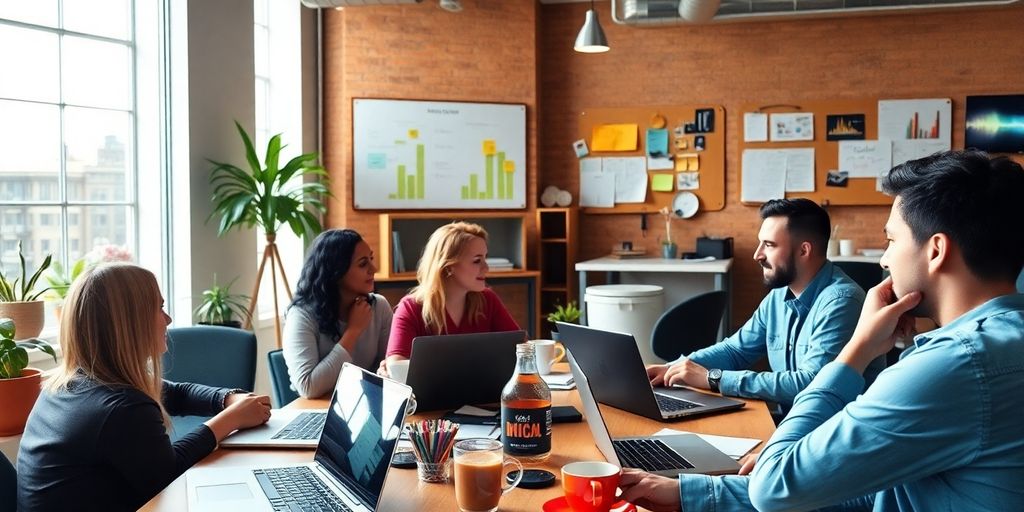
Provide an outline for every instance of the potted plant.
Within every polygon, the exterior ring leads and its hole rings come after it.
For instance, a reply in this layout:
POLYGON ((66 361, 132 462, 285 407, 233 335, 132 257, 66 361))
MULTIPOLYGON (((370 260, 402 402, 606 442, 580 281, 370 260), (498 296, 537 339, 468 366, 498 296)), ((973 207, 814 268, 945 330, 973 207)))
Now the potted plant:
MULTIPOLYGON (((215 167, 211 170, 210 183, 213 188, 212 200, 213 210, 207 220, 219 215, 218 236, 222 235, 235 228, 260 226, 265 233, 267 243, 252 297, 248 308, 250 315, 255 304, 263 271, 268 259, 272 269, 276 264, 288 289, 287 279, 275 245, 276 234, 281 225, 286 225, 299 237, 316 235, 323 229, 317 216, 327 211, 322 198, 331 195, 327 186, 327 172, 316 162, 319 156, 315 153, 303 154, 293 158, 282 167, 278 163, 282 146, 280 133, 270 138, 263 163, 259 158, 248 135, 237 121, 236 128, 244 144, 248 169, 243 169, 231 164, 209 160, 215 167)), ((276 301, 277 285, 274 281, 273 286, 276 301)))
POLYGON ((83 273, 87 266, 85 258, 80 258, 71 265, 70 272, 66 271, 64 267, 59 260, 52 261, 50 272, 43 276, 50 285, 47 298, 56 302, 54 312, 58 322, 60 321, 63 303, 70 288, 74 281, 83 273))
POLYGON ((675 259, 677 252, 677 245, 673 242, 671 234, 671 222, 673 214, 668 207, 664 207, 658 212, 664 217, 666 235, 663 241, 662 239, 662 256, 666 259, 675 259))
POLYGON ((245 302, 249 297, 241 294, 232 294, 229 289, 236 279, 224 286, 218 286, 215 273, 213 286, 202 293, 202 299, 199 305, 194 311, 199 324, 210 325, 218 325, 237 328, 242 328, 241 322, 234 319, 235 314, 244 319, 248 319, 249 315, 245 302))
POLYGON ((22 250, 22 245, 19 240, 18 247, 21 275, 11 282, 0 268, 0 317, 12 318, 18 326, 18 332, 11 335, 14 339, 25 339, 37 337, 42 330, 44 323, 44 302, 38 298, 49 289, 47 288, 35 293, 36 284, 42 273, 51 265, 52 255, 47 255, 42 263, 31 276, 28 275, 26 263, 22 250))
POLYGON ((565 307, 560 304, 556 305, 555 310, 547 315, 547 320, 552 323, 551 334, 553 340, 559 341, 559 334, 555 322, 578 323, 581 315, 581 312, 577 305, 576 301, 570 301, 565 307))
POLYGON ((56 354, 52 347, 44 341, 36 339, 14 342, 15 330, 15 322, 9 318, 0 318, 0 412, 0 436, 18 435, 23 432, 28 416, 40 392, 42 379, 42 371, 32 368, 26 368, 28 364, 28 348, 36 348, 48 354, 56 360, 56 354))

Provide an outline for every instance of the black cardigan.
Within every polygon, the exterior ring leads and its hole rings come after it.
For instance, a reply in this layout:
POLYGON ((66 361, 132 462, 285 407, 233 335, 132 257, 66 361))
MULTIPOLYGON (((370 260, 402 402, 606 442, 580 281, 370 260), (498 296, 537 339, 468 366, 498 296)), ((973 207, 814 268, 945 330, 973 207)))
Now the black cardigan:
MULTIPOLYGON (((188 469, 215 449, 216 440, 211 430, 204 425, 172 444, 168 436, 159 407, 152 399, 137 389, 121 386, 109 387, 82 377, 71 381, 66 391, 41 394, 30 415, 20 446, 17 468, 18 476, 18 510, 25 512, 57 510, 136 510, 188 469)), ((221 411, 228 390, 195 384, 164 381, 163 398, 165 407, 170 415, 193 414, 211 416, 221 411)))

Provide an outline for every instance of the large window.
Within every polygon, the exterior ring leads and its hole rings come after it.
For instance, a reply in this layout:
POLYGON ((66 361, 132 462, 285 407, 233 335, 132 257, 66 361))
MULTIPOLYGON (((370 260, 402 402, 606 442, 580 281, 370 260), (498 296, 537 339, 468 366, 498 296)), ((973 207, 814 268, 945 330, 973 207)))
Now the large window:
POLYGON ((136 152, 135 49, 132 0, 34 0, 0 3, 0 55, 0 167, 0 234, 5 242, 0 249, 0 264, 11 273, 19 262, 11 241, 20 240, 30 265, 38 265, 49 252, 62 262, 78 258, 98 245, 115 244, 136 252, 138 170, 136 152))

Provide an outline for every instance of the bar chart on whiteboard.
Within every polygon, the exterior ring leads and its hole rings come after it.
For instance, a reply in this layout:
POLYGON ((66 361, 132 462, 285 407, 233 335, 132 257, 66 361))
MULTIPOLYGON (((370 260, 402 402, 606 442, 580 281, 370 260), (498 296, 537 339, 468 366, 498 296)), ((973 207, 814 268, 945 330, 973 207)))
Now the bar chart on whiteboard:
POLYGON ((463 103, 424 101, 357 99, 353 103, 353 198, 356 209, 463 209, 526 208, 526 132, 525 105, 516 104, 463 103))

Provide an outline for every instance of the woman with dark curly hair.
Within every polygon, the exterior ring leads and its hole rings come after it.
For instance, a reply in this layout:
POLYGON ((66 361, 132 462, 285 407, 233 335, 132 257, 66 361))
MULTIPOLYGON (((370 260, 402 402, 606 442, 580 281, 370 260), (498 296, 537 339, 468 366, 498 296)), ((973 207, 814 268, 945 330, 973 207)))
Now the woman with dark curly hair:
POLYGON ((377 270, 373 260, 373 251, 356 231, 348 229, 336 229, 323 232, 312 243, 301 272, 295 295, 287 313, 283 339, 283 350, 293 388, 303 397, 319 397, 331 393, 344 363, 349 362, 373 372, 385 356, 392 320, 392 309, 384 297, 374 293, 374 275, 377 270))

